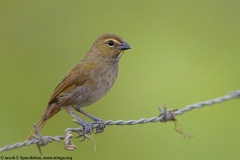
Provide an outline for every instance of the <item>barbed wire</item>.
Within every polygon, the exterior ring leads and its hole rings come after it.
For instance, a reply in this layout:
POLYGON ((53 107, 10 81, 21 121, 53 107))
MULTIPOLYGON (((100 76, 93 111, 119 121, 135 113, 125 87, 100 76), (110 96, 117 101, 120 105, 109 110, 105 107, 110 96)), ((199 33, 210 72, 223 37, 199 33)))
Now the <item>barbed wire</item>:
MULTIPOLYGON (((163 108, 159 107, 160 113, 158 117, 147 118, 143 118, 138 120, 130 120, 126 121, 122 120, 112 121, 114 120, 108 120, 104 122, 106 126, 119 125, 133 125, 150 123, 157 122, 162 121, 160 122, 165 122, 169 121, 174 120, 176 115, 180 115, 188 111, 190 111, 197 108, 201 108, 205 106, 211 106, 215 104, 221 103, 224 101, 231 100, 236 98, 240 98, 240 90, 236 90, 238 91, 233 91, 226 95, 213 99, 201 102, 198 102, 194 104, 188 105, 181 109, 177 109, 167 110, 165 105, 163 108)), ((76 132, 79 136, 77 138, 81 136, 85 136, 84 137, 83 141, 85 138, 89 138, 88 135, 82 135, 81 132, 82 134, 84 128, 81 126, 78 128, 67 128, 65 131, 65 136, 54 136, 56 137, 48 136, 43 136, 40 132, 35 124, 34 123, 34 128, 37 130, 38 136, 34 135, 34 138, 31 140, 27 140, 23 142, 18 142, 12 145, 7 145, 1 148, 0 149, 0 153, 6 151, 34 144, 38 144, 37 145, 41 154, 41 151, 40 146, 44 146, 51 142, 64 140, 64 145, 65 149, 70 150, 75 150, 77 147, 72 143, 71 138, 73 137, 72 132, 76 132)), ((93 124, 92 126, 92 130, 98 127, 99 124, 93 124)))

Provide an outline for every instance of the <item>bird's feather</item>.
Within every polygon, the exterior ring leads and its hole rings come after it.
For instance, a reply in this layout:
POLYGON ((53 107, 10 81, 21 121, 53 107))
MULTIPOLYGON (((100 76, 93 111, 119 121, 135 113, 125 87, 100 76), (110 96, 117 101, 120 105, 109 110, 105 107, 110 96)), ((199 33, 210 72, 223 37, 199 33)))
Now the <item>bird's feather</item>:
POLYGON ((94 63, 92 62, 90 63, 84 62, 81 63, 75 66, 56 88, 52 95, 51 100, 50 98, 49 104, 56 102, 58 98, 66 94, 67 93, 69 93, 75 89, 76 87, 84 85, 85 83, 89 78, 91 71, 94 67, 94 63))

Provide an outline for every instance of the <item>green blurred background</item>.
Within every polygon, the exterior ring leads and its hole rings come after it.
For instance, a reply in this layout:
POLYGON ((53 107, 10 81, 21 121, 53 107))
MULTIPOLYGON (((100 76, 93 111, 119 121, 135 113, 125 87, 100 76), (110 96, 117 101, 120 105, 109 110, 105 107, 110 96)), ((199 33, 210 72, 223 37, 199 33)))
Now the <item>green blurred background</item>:
MULTIPOLYGON (((28 0, 0 0, 0 65, 1 79, 0 105, 1 109, 0 116, 1 135, 0 146, 25 140, 32 129, 32 123, 38 121, 55 87, 74 65, 83 57, 94 41, 100 34, 108 32, 118 34, 131 45, 132 49, 125 52, 121 59, 119 66, 119 76, 114 86, 108 95, 90 107, 84 110, 104 120, 135 119, 152 117, 158 115, 157 106, 165 104, 170 108, 181 108, 189 104, 214 98, 240 88, 239 78, 240 40, 240 0, 185 0, 179 1, 175 0, 167 1, 161 0, 129 1, 125 0, 117 1, 108 0, 102 1, 93 0, 89 1, 85 0, 38 0, 34 1, 28 0)), ((44 156, 71 156, 75 159, 115 159, 169 159, 193 159, 197 160, 208 159, 239 159, 240 155, 239 100, 235 100, 193 111, 177 117, 178 121, 184 131, 193 136, 193 138, 185 138, 173 130, 174 126, 173 122, 131 126, 108 126, 102 134, 92 134, 93 138, 82 143, 78 139, 74 139, 74 143, 79 147, 74 151, 66 151, 62 143, 54 142, 42 148, 44 156), (96 153, 94 149, 93 139, 96 143, 96 153)), ((45 135, 63 135, 64 130, 69 127, 77 127, 66 112, 62 111, 48 122, 41 132, 45 135)), ((33 145, 2 153, 1 155, 12 156, 39 156, 37 146, 33 145)))

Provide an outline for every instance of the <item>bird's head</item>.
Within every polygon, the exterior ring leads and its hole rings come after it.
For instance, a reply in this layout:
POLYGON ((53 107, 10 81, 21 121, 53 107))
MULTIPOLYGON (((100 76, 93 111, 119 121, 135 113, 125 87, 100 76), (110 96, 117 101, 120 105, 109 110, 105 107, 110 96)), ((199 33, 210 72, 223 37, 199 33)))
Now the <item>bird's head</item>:
POLYGON ((114 34, 104 34, 100 36, 99 36, 95 42, 94 43, 91 50, 96 53, 103 57, 104 57, 108 59, 114 59, 119 60, 124 50, 130 49, 130 47, 123 39, 118 36, 114 34))

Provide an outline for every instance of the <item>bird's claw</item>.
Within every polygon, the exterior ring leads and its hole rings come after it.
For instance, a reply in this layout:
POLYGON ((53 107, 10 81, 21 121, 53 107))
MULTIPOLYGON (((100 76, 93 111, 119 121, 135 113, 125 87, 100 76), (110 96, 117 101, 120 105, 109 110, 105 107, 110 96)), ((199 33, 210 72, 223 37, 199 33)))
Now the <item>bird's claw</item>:
POLYGON ((93 124, 97 124, 96 131, 95 133, 99 133, 103 132, 105 127, 105 123, 100 119, 99 119, 94 122, 93 123, 93 124))
POLYGON ((82 139, 83 142, 86 138, 89 139, 89 138, 88 134, 89 136, 93 131, 92 127, 93 129, 93 124, 91 123, 87 123, 87 122, 83 124, 79 124, 82 126, 82 129, 77 131, 78 135, 76 138, 83 137, 83 141, 82 139))
POLYGON ((96 132, 94 132, 95 134, 100 133, 104 131, 105 125, 104 121, 103 121, 100 119, 94 119, 95 122, 89 123, 84 121, 84 124, 82 120, 81 122, 77 120, 74 121, 82 126, 81 127, 81 128, 77 130, 78 136, 76 136, 76 138, 83 137, 83 140, 80 140, 83 141, 86 139, 87 139, 91 138, 89 136, 93 131, 94 128, 96 128, 96 132))

